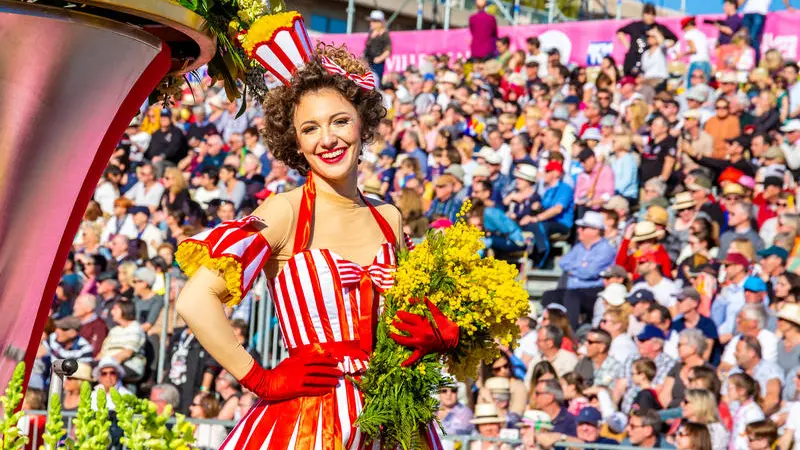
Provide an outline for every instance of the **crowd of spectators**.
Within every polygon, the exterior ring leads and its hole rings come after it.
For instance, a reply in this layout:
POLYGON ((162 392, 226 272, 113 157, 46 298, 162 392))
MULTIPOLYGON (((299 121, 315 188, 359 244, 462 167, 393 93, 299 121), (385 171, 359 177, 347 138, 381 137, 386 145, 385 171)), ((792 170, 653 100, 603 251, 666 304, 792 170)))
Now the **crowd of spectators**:
MULTIPOLYGON (((400 73, 383 73, 381 88, 388 113, 359 164, 359 182, 366 195, 397 205, 411 239, 422 240, 429 229, 446 230, 467 198, 473 202, 467 220, 485 231, 488 254, 560 276, 558 288, 545 293, 535 313, 519 319, 521 338, 495 361, 487 361, 475 383, 441 389, 439 418, 448 434, 523 439, 520 449, 549 448, 559 442, 620 443, 644 447, 672 446, 684 450, 790 448, 800 440, 800 271, 800 218, 795 201, 800 170, 800 87, 797 64, 770 48, 762 57, 750 46, 759 14, 728 0, 718 36, 705 36, 691 16, 682 20, 683 37, 657 22, 653 5, 645 5, 643 17, 618 30, 629 50, 623 62, 607 56, 599 67, 567 66, 557 49, 545 50, 533 35, 524 48, 512 49, 478 1, 473 33, 496 44, 473 41, 473 51, 481 57, 465 61, 434 55, 400 73), (667 49, 680 41, 681 54, 667 58, 667 49), (720 43, 712 66, 712 38, 720 43)), ((271 156, 258 131, 265 121, 259 105, 252 104, 237 118, 241 103, 228 100, 220 88, 200 79, 174 106, 152 105, 133 121, 117 148, 87 210, 55 295, 26 401, 27 407, 41 410, 51 359, 77 358, 81 369, 64 383, 63 409, 76 409, 81 381, 92 381, 96 393, 114 386, 196 418, 239 419, 255 398, 208 355, 174 312, 174 301, 185 280, 172 257, 180 240, 224 221, 247 215, 269 196, 298 187, 305 179, 271 156), (161 338, 165 338, 163 381, 156 383, 161 338)), ((254 293, 228 312, 239 340, 259 358, 248 339, 254 293)), ((374 14, 372 68, 382 71, 391 49, 382 14, 374 14)), ((200 447, 217 448, 227 431, 220 424, 199 427, 200 447)), ((474 443, 476 449, 507 449, 510 444, 474 443)))

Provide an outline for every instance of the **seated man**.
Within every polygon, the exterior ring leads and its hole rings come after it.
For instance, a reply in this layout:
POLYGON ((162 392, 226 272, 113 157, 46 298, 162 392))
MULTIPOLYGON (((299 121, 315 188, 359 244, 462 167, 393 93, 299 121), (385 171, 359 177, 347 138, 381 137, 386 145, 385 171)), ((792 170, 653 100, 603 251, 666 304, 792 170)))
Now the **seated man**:
MULTIPOLYGON (((483 230, 486 234, 484 241, 486 250, 490 249, 494 251, 496 257, 501 258, 509 253, 520 251, 524 249, 525 241, 520 228, 518 224, 506 216, 500 208, 487 207, 479 196, 474 195, 475 200, 469 213, 468 218, 469 223, 483 230)), ((482 192, 488 195, 491 191, 484 186, 481 186, 483 190, 477 192, 482 192)))
POLYGON ((540 266, 546 261, 550 251, 550 236, 557 234, 568 235, 573 224, 574 207, 573 202, 573 189, 562 180, 564 170, 561 162, 551 161, 546 165, 544 180, 545 189, 542 195, 541 211, 529 216, 522 217, 519 222, 525 231, 534 232, 534 244, 535 260, 540 262, 540 266))
POLYGON ((588 211, 583 218, 576 222, 578 235, 578 240, 569 253, 562 257, 559 263, 566 277, 566 290, 558 290, 545 293, 542 304, 546 305, 554 302, 563 304, 567 309, 567 314, 573 329, 577 329, 581 323, 579 314, 584 313, 591 319, 595 300, 603 287, 603 281, 599 273, 613 264, 616 255, 616 251, 601 234, 604 228, 604 220, 602 214, 594 211, 588 211))

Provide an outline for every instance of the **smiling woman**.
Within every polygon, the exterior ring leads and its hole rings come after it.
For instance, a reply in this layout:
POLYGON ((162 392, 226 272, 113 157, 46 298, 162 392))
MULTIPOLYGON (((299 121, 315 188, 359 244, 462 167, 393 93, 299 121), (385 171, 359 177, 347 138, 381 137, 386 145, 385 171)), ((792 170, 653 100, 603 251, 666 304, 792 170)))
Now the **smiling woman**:
MULTIPOLYGON (((264 105, 266 121, 263 133, 273 157, 309 176, 303 187, 267 198, 251 216, 227 222, 182 242, 175 257, 190 279, 177 301, 177 309, 204 348, 247 389, 258 397, 220 448, 227 450, 246 448, 294 449, 311 448, 360 450, 373 447, 357 422, 365 405, 364 397, 353 380, 363 376, 372 355, 381 294, 392 285, 398 250, 404 246, 401 215, 395 207, 364 198, 357 188, 357 165, 363 144, 371 139, 385 113, 380 94, 373 90, 375 81, 367 67, 344 48, 322 45, 303 55, 303 63, 283 85, 271 90, 264 105), (290 357, 271 369, 260 366, 232 335, 221 301, 234 304, 242 300, 263 270, 290 357)), ((431 423, 419 430, 430 450, 442 448, 431 423)), ((421 355, 448 349, 426 344, 422 348, 416 339, 408 345, 421 355)), ((434 332, 428 322, 414 330, 434 332)), ((459 329, 454 323, 437 323, 442 328, 459 329)))
MULTIPOLYGON (((271 153, 291 167, 305 173, 309 170, 311 161, 299 152, 303 145, 298 141, 316 140, 320 138, 321 118, 335 121, 324 125, 332 125, 334 130, 360 133, 361 142, 365 144, 370 142, 379 122, 387 113, 382 104, 382 95, 376 91, 364 89, 345 76, 329 72, 320 60, 324 56, 349 74, 360 75, 370 73, 366 64, 352 56, 346 48, 333 46, 320 43, 314 53, 315 58, 296 74, 289 85, 279 87, 270 91, 264 105, 264 116, 268 119, 263 134, 271 153), (316 114, 306 115, 307 108, 312 108, 316 114), (304 117, 302 124, 297 121, 297 117, 304 117), (335 107, 327 102, 332 100, 336 102, 335 107), (326 111, 322 112, 319 107, 325 107, 326 111)), ((356 147, 355 158, 362 149, 356 147)))

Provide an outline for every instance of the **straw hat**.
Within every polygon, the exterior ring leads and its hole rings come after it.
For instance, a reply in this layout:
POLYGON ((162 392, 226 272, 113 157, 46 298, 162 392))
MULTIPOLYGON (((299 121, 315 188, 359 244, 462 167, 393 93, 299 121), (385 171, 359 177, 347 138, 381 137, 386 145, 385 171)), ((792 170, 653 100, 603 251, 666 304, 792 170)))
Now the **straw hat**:
POLYGON ((743 186, 737 183, 728 183, 723 190, 723 195, 726 196, 730 195, 745 196, 745 190, 743 186))
POLYGON ((793 323, 796 325, 800 326, 800 304, 790 303, 785 303, 781 308, 777 314, 777 318, 783 320, 793 323))
POLYGON ((678 211, 686 209, 694 208, 696 205, 696 203, 692 196, 691 192, 679 192, 675 197, 675 201, 673 207, 674 210, 678 211))
POLYGON ((663 231, 658 229, 654 223, 649 221, 643 221, 636 224, 634 228, 634 234, 632 238, 632 242, 639 242, 648 240, 653 239, 659 239, 663 237, 663 231))
POLYGON ((650 221, 657 225, 667 226, 669 222, 669 215, 667 210, 663 207, 656 205, 648 207, 646 215, 646 220, 650 221))
POLYGON ((83 381, 93 381, 92 370, 91 366, 87 363, 79 362, 78 364, 78 368, 74 374, 67 378, 75 379, 83 381))
MULTIPOLYGON (((510 383, 509 378, 505 377, 491 377, 486 380, 484 384, 485 388, 492 392, 496 392, 500 393, 505 392, 510 392, 510 383)), ((508 362, 505 363, 508 364, 508 362)))
POLYGON ((475 406, 473 418, 469 423, 476 424, 491 424, 495 423, 502 424, 506 424, 506 419, 500 417, 496 406, 494 403, 483 403, 475 406))
POLYGON ((527 427, 532 427, 538 429, 536 430, 548 431, 553 429, 552 421, 549 415, 543 411, 539 410, 526 410, 523 415, 520 422, 516 426, 520 428, 527 427))

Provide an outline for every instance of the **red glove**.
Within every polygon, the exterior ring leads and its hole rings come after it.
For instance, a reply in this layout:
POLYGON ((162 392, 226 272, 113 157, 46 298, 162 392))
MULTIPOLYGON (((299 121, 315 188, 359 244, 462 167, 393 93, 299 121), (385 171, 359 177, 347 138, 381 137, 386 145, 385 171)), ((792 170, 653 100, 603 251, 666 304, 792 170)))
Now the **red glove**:
POLYGON ((400 320, 395 321, 394 325, 398 330, 405 332, 408 336, 390 333, 390 337, 399 344, 414 349, 410 357, 403 362, 402 366, 406 367, 413 364, 426 355, 434 352, 443 353, 456 347, 459 339, 459 326, 442 314, 440 310, 426 298, 425 302, 433 317, 433 323, 422 316, 402 311, 398 311, 397 315, 400 320))
POLYGON ((240 380, 240 384, 263 399, 269 402, 277 402, 305 396, 319 396, 329 393, 334 389, 344 373, 337 367, 338 361, 331 356, 315 354, 301 357, 291 357, 281 362, 278 366, 271 370, 264 369, 256 361, 247 375, 240 380))

